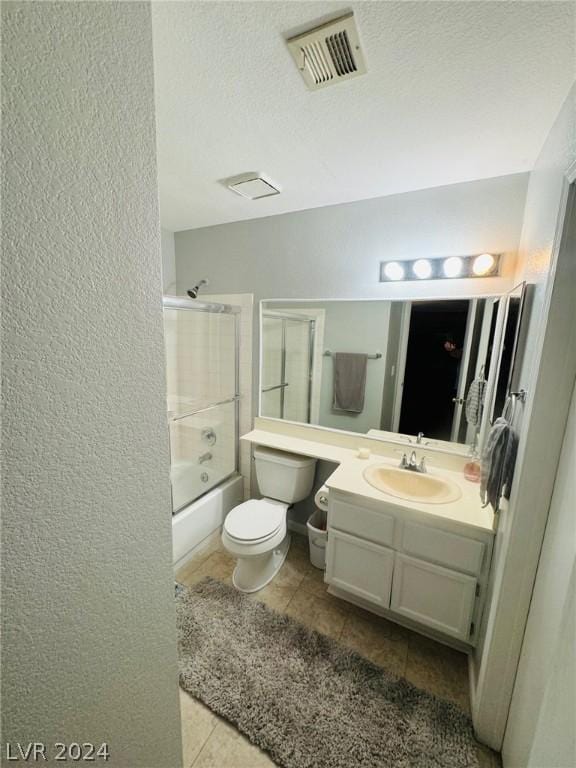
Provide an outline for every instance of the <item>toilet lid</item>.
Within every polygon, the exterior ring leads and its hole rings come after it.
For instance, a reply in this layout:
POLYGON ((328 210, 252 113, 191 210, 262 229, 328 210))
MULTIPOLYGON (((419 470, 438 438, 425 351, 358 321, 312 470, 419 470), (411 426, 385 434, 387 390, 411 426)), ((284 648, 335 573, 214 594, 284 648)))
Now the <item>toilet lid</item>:
POLYGON ((287 505, 267 499, 260 500, 250 500, 239 505, 229 512, 224 523, 224 530, 233 538, 248 541, 252 541, 269 537, 275 533, 285 520, 287 505))

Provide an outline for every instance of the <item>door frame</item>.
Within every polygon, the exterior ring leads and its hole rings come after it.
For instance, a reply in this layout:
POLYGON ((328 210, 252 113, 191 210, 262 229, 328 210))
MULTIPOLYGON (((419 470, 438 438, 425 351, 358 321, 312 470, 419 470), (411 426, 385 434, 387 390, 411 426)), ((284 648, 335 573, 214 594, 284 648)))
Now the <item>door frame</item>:
POLYGON ((484 404, 477 444, 481 447, 484 443, 485 437, 492 421, 496 388, 500 370, 500 365, 501 351, 496 354, 495 350, 501 350, 502 339, 504 331, 507 312, 507 298, 504 294, 492 300, 492 314, 494 311, 494 302, 498 301, 494 335, 492 347, 493 351, 491 357, 489 369, 486 373, 486 381, 484 399, 484 404))
POLYGON ((454 408, 450 439, 451 442, 459 442, 458 435, 460 428, 463 411, 464 401, 466 394, 466 384, 470 359, 471 349, 478 305, 478 299, 470 299, 469 301, 462 355, 460 361, 460 365, 454 408))
POLYGON ((405 301, 402 310, 399 338, 398 351, 396 366, 396 376, 392 414, 391 432, 399 432, 402 403, 405 372, 411 319, 412 301, 405 301))

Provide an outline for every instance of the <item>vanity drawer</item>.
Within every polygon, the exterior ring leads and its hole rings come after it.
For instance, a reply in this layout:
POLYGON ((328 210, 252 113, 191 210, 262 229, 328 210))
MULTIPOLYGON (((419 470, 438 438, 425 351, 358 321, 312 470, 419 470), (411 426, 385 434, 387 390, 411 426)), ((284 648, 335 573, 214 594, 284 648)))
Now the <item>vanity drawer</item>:
POLYGON ((402 537, 402 550, 411 555, 436 563, 450 567, 462 572, 478 575, 481 570, 484 556, 485 544, 475 540, 434 528, 406 522, 404 526, 402 537))
POLYGON ((329 525, 339 530, 377 543, 392 546, 394 539, 395 518, 389 514, 337 500, 329 501, 329 525))

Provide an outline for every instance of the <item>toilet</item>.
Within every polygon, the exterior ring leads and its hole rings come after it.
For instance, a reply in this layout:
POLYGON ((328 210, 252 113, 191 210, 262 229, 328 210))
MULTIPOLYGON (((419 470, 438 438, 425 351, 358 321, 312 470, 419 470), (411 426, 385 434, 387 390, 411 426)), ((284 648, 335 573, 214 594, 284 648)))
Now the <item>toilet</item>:
POLYGON ((272 580, 284 562, 290 545, 290 538, 287 532, 287 511, 292 504, 302 500, 310 494, 313 485, 316 459, 258 446, 254 450, 256 472, 259 488, 265 498, 248 500, 232 509, 225 518, 222 534, 222 543, 226 550, 238 559, 232 578, 234 586, 240 591, 249 593, 259 591, 272 580))

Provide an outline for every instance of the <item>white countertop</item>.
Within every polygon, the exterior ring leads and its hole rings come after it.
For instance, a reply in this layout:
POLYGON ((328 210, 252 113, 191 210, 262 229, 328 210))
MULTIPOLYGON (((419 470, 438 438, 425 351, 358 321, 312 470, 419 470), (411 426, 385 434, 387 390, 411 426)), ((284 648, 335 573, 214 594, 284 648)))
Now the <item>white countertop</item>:
POLYGON ((256 429, 241 437, 241 439, 263 446, 307 456, 340 464, 345 460, 354 456, 358 451, 334 445, 314 441, 267 431, 256 429))
POLYGON ((466 480, 461 473, 436 468, 428 462, 427 474, 452 480, 460 489, 462 494, 460 498, 450 503, 426 503, 406 500, 380 491, 368 483, 363 476, 364 470, 371 465, 384 465, 398 468, 398 462, 382 456, 371 456, 368 460, 355 457, 346 458, 326 481, 328 488, 385 503, 398 509, 405 509, 484 531, 493 532, 494 516, 491 507, 483 508, 479 496, 479 485, 466 480))
POLYGON ((479 493, 479 485, 466 480, 460 472, 435 467, 434 457, 428 457, 428 474, 449 478, 459 486, 462 492, 461 498, 454 502, 443 504, 434 504, 409 501, 381 492, 369 484, 363 477, 363 470, 372 464, 383 464, 397 468, 399 461, 395 456, 373 454, 367 459, 358 459, 357 450, 273 432, 257 429, 245 435, 241 439, 260 445, 336 463, 338 467, 326 481, 327 487, 342 492, 352 494, 393 506, 400 510, 410 510, 442 520, 486 532, 494 533, 495 517, 491 507, 482 508, 479 493))

